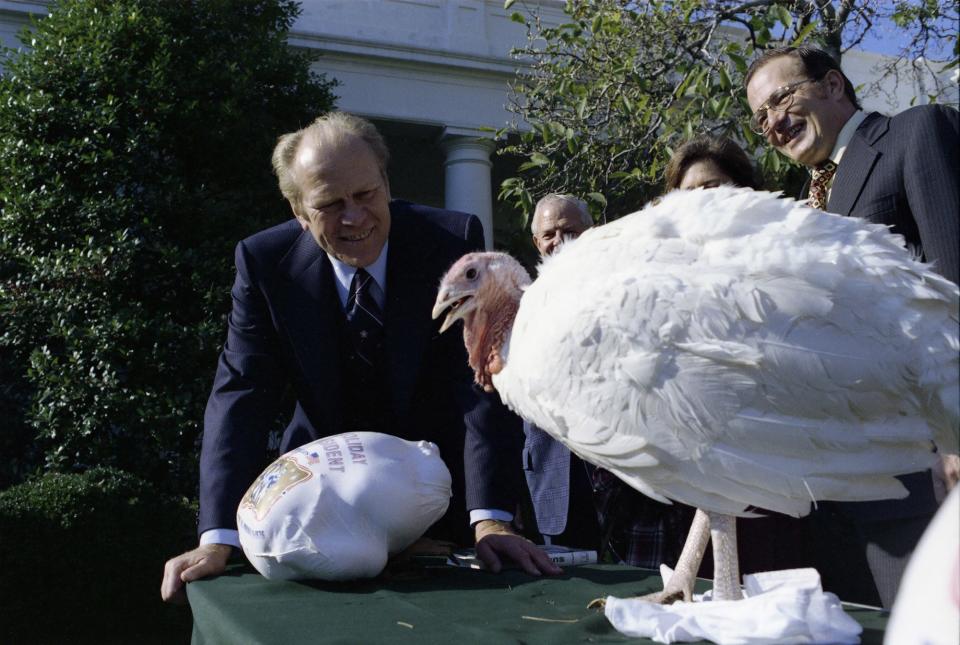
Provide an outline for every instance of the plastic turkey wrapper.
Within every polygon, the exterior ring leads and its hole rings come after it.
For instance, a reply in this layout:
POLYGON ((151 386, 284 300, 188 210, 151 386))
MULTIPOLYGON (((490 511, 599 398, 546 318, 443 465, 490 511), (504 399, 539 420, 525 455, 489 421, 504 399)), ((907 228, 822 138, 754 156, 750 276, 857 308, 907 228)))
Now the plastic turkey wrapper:
POLYGON ((284 454, 263 471, 246 492, 236 514, 242 550, 256 569, 267 579, 304 579, 345 580, 374 577, 382 571, 390 555, 398 553, 417 540, 447 509, 451 492, 451 477, 434 444, 425 441, 413 442, 380 433, 350 432, 317 440, 284 454))

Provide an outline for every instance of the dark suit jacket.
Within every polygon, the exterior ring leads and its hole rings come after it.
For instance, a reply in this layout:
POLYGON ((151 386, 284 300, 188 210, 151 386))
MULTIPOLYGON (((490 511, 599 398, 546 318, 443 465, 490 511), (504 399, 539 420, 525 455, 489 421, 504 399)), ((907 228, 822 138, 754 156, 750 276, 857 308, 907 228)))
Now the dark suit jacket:
MULTIPOLYGON (((836 172, 826 210, 833 213, 858 217, 889 226, 893 232, 902 235, 909 247, 921 253, 943 275, 957 283, 960 270, 960 254, 958 250, 960 209, 960 112, 945 106, 923 105, 912 108, 892 117, 870 112, 858 127, 846 149, 836 172)), ((918 473, 900 478, 911 493, 906 499, 840 504, 844 512, 864 520, 883 520, 932 514, 937 508, 928 473, 918 473)))
MULTIPOLYGON (((341 402, 339 327, 344 313, 336 294, 332 264, 311 235, 293 219, 241 241, 235 252, 237 270, 227 336, 206 410, 200 468, 200 532, 214 528, 235 528, 236 508, 244 492, 263 468, 267 433, 280 415, 284 390, 291 386, 297 402, 280 444, 281 453, 318 438, 356 429, 345 427, 341 402)), ((454 480, 454 495, 446 520, 453 516, 460 541, 469 539, 467 508, 514 509, 521 478, 519 465, 522 434, 519 419, 508 412, 494 395, 487 395, 473 385, 460 333, 438 334, 439 321, 431 321, 431 310, 442 275, 461 254, 483 247, 482 226, 474 216, 394 201, 391 206, 385 312, 385 348, 392 419, 390 433, 411 440, 426 439, 437 443, 454 480)))
MULTIPOLYGON (((957 283, 960 264, 958 249, 958 218, 960 214, 960 124, 959 113, 953 108, 926 105, 912 108, 892 117, 871 112, 856 130, 838 166, 826 210, 887 225, 947 278, 957 283)), ((812 564, 822 572, 824 588, 839 594, 842 599, 890 607, 907 559, 937 507, 929 471, 898 477, 910 493, 905 499, 850 503, 825 502, 801 521, 812 564)))
POLYGON ((934 263, 937 271, 954 282, 960 281, 960 241, 960 181, 960 113, 951 107, 924 105, 909 109, 893 117, 871 112, 859 126, 844 153, 835 175, 826 211, 859 217, 878 223, 891 225, 894 232, 904 236, 909 246, 922 252, 926 260, 934 263))

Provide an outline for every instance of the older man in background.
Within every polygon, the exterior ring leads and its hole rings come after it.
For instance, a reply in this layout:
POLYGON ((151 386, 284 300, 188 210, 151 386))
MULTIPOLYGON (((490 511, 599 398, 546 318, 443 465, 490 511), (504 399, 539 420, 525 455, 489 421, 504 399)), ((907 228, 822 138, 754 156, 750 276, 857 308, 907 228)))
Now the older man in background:
MULTIPOLYGON (((592 478, 593 468, 571 453, 567 448, 544 431, 528 422, 524 422, 525 442, 523 454, 525 472, 534 512, 537 531, 544 543, 598 550, 602 547, 600 531, 592 497, 592 478)), ((572 195, 562 194, 548 194, 537 203, 531 224, 532 240, 542 258, 556 252, 565 241, 573 240, 594 224, 586 203, 572 195)))
POLYGON ((537 203, 531 225, 533 241, 541 257, 550 256, 564 241, 576 238, 594 224, 585 202, 571 195, 565 194, 548 194, 537 203))

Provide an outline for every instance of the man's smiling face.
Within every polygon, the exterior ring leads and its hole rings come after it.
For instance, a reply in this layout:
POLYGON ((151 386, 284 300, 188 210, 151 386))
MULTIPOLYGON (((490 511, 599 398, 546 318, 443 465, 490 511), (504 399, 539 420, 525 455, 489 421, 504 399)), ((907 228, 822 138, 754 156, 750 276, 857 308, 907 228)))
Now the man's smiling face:
MULTIPOLYGON (((780 152, 786 156, 808 166, 814 166, 827 160, 833 149, 840 131, 854 109, 843 93, 843 78, 839 73, 832 71, 819 81, 803 83, 797 87, 786 110, 770 109, 767 115, 767 141, 780 152)), ((793 56, 786 55, 772 59, 756 71, 747 87, 747 96, 751 110, 755 112, 780 88, 810 78, 801 61, 793 56)))
POLYGON ((366 267, 376 261, 389 235, 391 220, 389 207, 390 195, 388 183, 368 145, 361 139, 352 135, 326 137, 321 141, 308 133, 300 143, 293 166, 293 172, 301 192, 298 204, 292 204, 294 213, 304 229, 309 230, 323 251, 352 267, 366 267))

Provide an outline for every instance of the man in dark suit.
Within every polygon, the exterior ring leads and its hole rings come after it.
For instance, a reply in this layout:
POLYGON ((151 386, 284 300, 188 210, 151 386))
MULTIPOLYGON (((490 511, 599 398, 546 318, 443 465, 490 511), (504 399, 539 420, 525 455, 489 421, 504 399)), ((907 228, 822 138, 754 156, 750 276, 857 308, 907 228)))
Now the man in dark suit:
POLYGON ((813 175, 826 177, 826 189, 821 202, 813 203, 818 197, 815 182, 811 181, 810 203, 829 212, 860 217, 889 226, 939 272, 954 282, 960 281, 960 265, 958 213, 960 206, 960 186, 957 179, 960 168, 960 116, 954 108, 932 105, 916 106, 892 117, 861 111, 851 83, 831 56, 815 48, 787 48, 768 51, 753 63, 745 80, 754 129, 782 154, 808 167, 813 175))
MULTIPOLYGON (((785 47, 764 53, 751 66, 744 80, 752 114, 751 127, 784 155, 808 167, 812 173, 808 188, 811 205, 827 211, 860 217, 889 226, 940 273, 956 283, 960 272, 958 245, 960 142, 958 112, 952 108, 929 105, 914 107, 892 117, 861 111, 851 83, 831 56, 817 49, 785 47)), ((937 506, 930 473, 917 473, 900 478, 911 494, 903 500, 857 503, 821 503, 805 522, 813 561, 823 577, 825 589, 835 591, 844 600, 891 606, 907 560, 937 506)), ((944 463, 955 463, 956 456, 947 456, 944 463)))
POLYGON ((516 505, 520 424, 496 398, 473 386, 462 343, 453 335, 440 335, 430 313, 442 273, 461 255, 482 247, 483 233, 476 217, 392 200, 386 174, 387 148, 371 123, 350 115, 332 112, 300 131, 281 137, 272 157, 281 190, 296 218, 243 240, 236 249, 237 272, 227 338, 205 415, 200 470, 200 547, 167 561, 161 591, 165 600, 182 599, 183 583, 222 572, 233 547, 239 546, 235 516, 240 498, 262 469, 267 432, 281 413, 284 390, 291 388, 297 402, 281 441, 281 453, 318 438, 353 430, 382 432, 413 440, 425 439, 436 443, 453 477, 453 498, 447 514, 427 532, 429 536, 462 543, 476 536, 479 554, 492 569, 499 569, 499 556, 511 557, 532 574, 560 572, 544 553, 490 518, 516 505))

